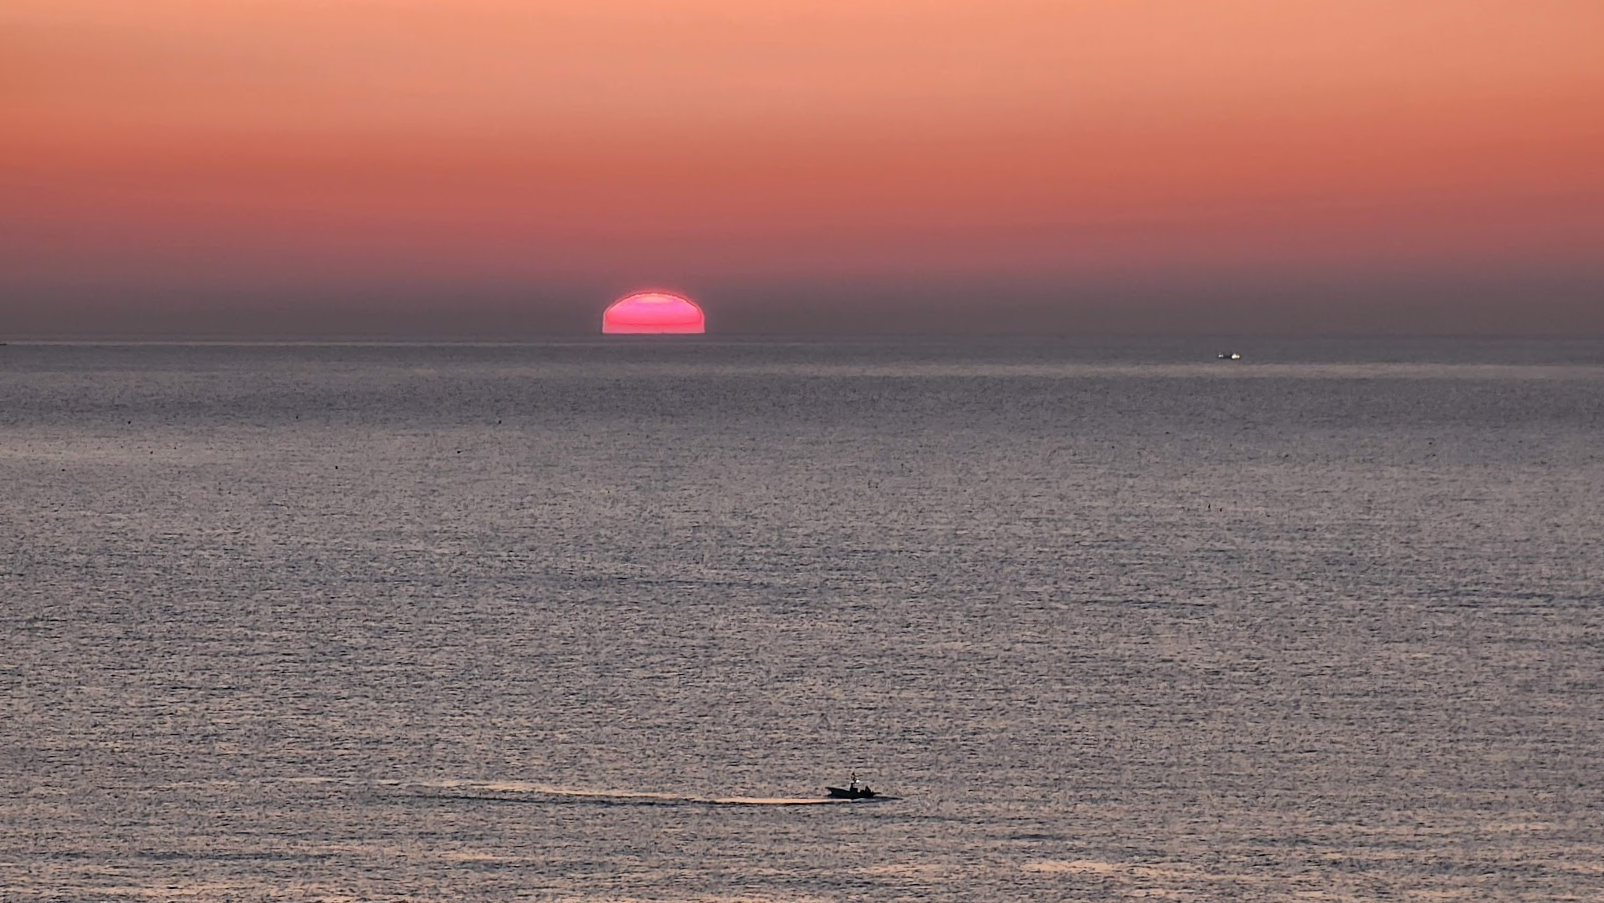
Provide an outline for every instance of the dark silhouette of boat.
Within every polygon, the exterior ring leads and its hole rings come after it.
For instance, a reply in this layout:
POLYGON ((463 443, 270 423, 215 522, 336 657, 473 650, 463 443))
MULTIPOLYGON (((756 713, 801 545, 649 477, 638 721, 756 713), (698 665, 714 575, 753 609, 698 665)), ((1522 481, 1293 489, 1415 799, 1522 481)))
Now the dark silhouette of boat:
POLYGON ((829 797, 836 799, 870 799, 876 797, 876 793, 866 784, 859 784, 854 773, 847 787, 843 788, 831 786, 826 787, 829 797))

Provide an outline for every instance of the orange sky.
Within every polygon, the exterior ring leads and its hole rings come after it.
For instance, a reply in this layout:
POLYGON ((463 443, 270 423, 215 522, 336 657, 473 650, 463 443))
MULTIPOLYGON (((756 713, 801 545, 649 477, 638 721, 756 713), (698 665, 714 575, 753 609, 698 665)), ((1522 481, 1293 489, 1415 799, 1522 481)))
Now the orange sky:
POLYGON ((1477 272, 1510 287, 1508 327, 1519 332, 1523 308, 1534 332, 1604 324, 1604 4, 1593 0, 1345 0, 1105 0, 1098 2, 603 0, 540 3, 485 0, 7 0, 0 8, 0 313, 69 333, 67 317, 160 305, 164 293, 221 309, 299 292, 382 307, 386 293, 467 305, 527 297, 526 331, 566 322, 558 309, 645 283, 677 286, 743 311, 736 321, 761 329, 763 304, 797 304, 795 286, 827 284, 909 310, 908 294, 945 278, 999 297, 1028 293, 1054 324, 1128 281, 1163 285, 1181 305, 1187 284, 1276 279, 1316 298, 1319 288, 1392 273, 1440 294, 1477 272), (1545 309, 1521 275, 1545 286, 1564 273, 1571 293, 1545 309))

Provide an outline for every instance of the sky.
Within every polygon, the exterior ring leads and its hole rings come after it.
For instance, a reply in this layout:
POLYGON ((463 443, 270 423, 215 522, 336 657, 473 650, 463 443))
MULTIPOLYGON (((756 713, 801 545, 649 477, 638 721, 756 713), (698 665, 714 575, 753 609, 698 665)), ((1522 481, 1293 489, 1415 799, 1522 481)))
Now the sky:
POLYGON ((512 338, 597 332, 607 302, 636 288, 680 289, 703 304, 710 333, 1438 333, 1604 336, 1604 3, 1593 0, 528 0, 7 0, 0 4, 0 337, 512 338))

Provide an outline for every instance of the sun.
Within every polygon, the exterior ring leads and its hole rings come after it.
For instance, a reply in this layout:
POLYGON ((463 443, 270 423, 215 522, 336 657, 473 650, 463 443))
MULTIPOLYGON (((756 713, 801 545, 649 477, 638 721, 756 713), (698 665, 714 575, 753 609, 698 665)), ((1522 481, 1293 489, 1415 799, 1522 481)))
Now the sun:
POLYGON ((705 334, 705 317, 700 307, 688 298, 677 293, 653 290, 634 292, 619 299, 610 305, 603 314, 602 329, 603 334, 705 334))

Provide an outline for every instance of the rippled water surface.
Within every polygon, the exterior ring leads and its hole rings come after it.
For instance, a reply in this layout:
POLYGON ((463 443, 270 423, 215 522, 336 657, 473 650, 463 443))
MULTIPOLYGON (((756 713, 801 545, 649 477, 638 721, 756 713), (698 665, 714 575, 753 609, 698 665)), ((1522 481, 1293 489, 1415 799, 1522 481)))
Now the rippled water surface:
POLYGON ((0 899, 9 900, 1070 900, 1600 900, 1604 892, 1604 345, 1583 343, 1256 343, 1241 364, 1214 361, 1215 347, 1169 344, 689 341, 513 346, 3 346, 0 359, 0 899), (823 788, 855 772, 891 799, 825 803, 823 788))

